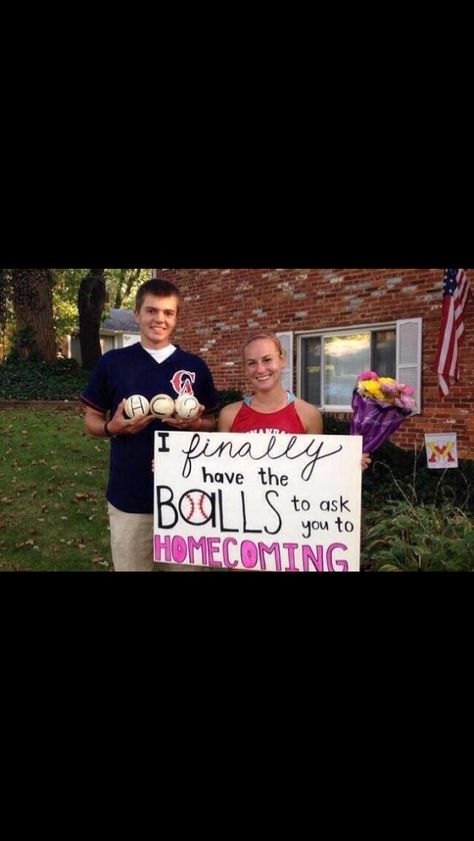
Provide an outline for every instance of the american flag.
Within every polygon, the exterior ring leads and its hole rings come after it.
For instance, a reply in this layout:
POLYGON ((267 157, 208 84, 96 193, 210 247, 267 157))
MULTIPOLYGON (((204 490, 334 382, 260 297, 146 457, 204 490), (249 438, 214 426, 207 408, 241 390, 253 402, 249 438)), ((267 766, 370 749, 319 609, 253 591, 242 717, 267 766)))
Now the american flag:
POLYGON ((443 301, 441 323, 435 362, 435 369, 438 375, 439 388, 442 395, 447 395, 449 391, 449 385, 458 380, 458 355, 459 347, 464 331, 464 312, 468 296, 470 292, 470 285, 464 270, 459 268, 445 269, 444 278, 443 301))

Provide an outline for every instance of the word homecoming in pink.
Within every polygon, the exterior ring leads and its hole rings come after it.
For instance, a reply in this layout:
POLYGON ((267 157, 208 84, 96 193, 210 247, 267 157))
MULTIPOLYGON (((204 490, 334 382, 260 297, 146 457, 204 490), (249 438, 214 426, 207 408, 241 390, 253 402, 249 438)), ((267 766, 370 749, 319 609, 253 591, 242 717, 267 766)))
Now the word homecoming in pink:
POLYGON ((348 571, 348 561, 342 556, 348 547, 343 543, 334 542, 329 544, 310 545, 287 542, 274 542, 269 545, 261 541, 239 540, 233 537, 203 537, 196 539, 191 536, 185 537, 177 535, 172 536, 156 534, 154 538, 154 547, 155 561, 180 564, 184 563, 219 568, 290 572, 327 571, 331 572, 348 571))

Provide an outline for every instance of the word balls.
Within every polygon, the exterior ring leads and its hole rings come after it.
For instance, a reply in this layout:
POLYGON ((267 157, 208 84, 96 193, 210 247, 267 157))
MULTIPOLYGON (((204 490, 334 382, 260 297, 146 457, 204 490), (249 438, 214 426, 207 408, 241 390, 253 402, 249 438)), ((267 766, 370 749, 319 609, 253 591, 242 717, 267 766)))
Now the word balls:
POLYGON ((183 394, 178 397, 175 402, 175 411, 178 416, 183 419, 190 419, 196 416, 200 410, 200 403, 194 395, 187 395, 183 394))
POLYGON ((137 394, 129 397, 126 401, 124 408, 125 413, 130 419, 138 416, 147 415, 149 412, 149 402, 145 396, 137 394))
POLYGON ((170 417, 175 411, 175 402, 168 394, 158 394, 150 400, 150 409, 151 413, 159 417, 170 417))

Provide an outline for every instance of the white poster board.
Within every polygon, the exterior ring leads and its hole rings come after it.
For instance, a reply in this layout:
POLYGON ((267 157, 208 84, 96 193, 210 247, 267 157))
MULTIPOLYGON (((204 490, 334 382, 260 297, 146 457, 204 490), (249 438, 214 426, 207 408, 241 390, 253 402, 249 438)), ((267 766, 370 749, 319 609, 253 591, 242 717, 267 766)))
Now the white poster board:
POLYGON ((358 571, 360 563, 361 466, 362 438, 358 436, 176 432, 155 432, 154 476, 154 560, 161 563, 184 564, 254 571, 310 572, 319 571, 358 571))
POLYGON ((425 433, 425 443, 428 469, 442 469, 458 467, 457 444, 457 433, 436 433, 438 434, 425 433))

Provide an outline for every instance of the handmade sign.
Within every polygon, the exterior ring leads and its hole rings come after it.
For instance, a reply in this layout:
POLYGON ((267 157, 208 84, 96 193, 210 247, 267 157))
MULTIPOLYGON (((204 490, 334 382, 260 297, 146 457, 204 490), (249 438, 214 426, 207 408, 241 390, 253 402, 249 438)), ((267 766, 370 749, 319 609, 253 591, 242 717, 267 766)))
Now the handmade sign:
POLYGON ((432 469, 441 469, 458 467, 457 444, 457 438, 456 433, 445 433, 431 434, 425 433, 425 443, 428 467, 432 469))
POLYGON ((360 566, 361 436, 220 433, 166 432, 155 432, 154 477, 154 558, 156 562, 256 571, 306 572, 323 571, 358 571, 360 566))

